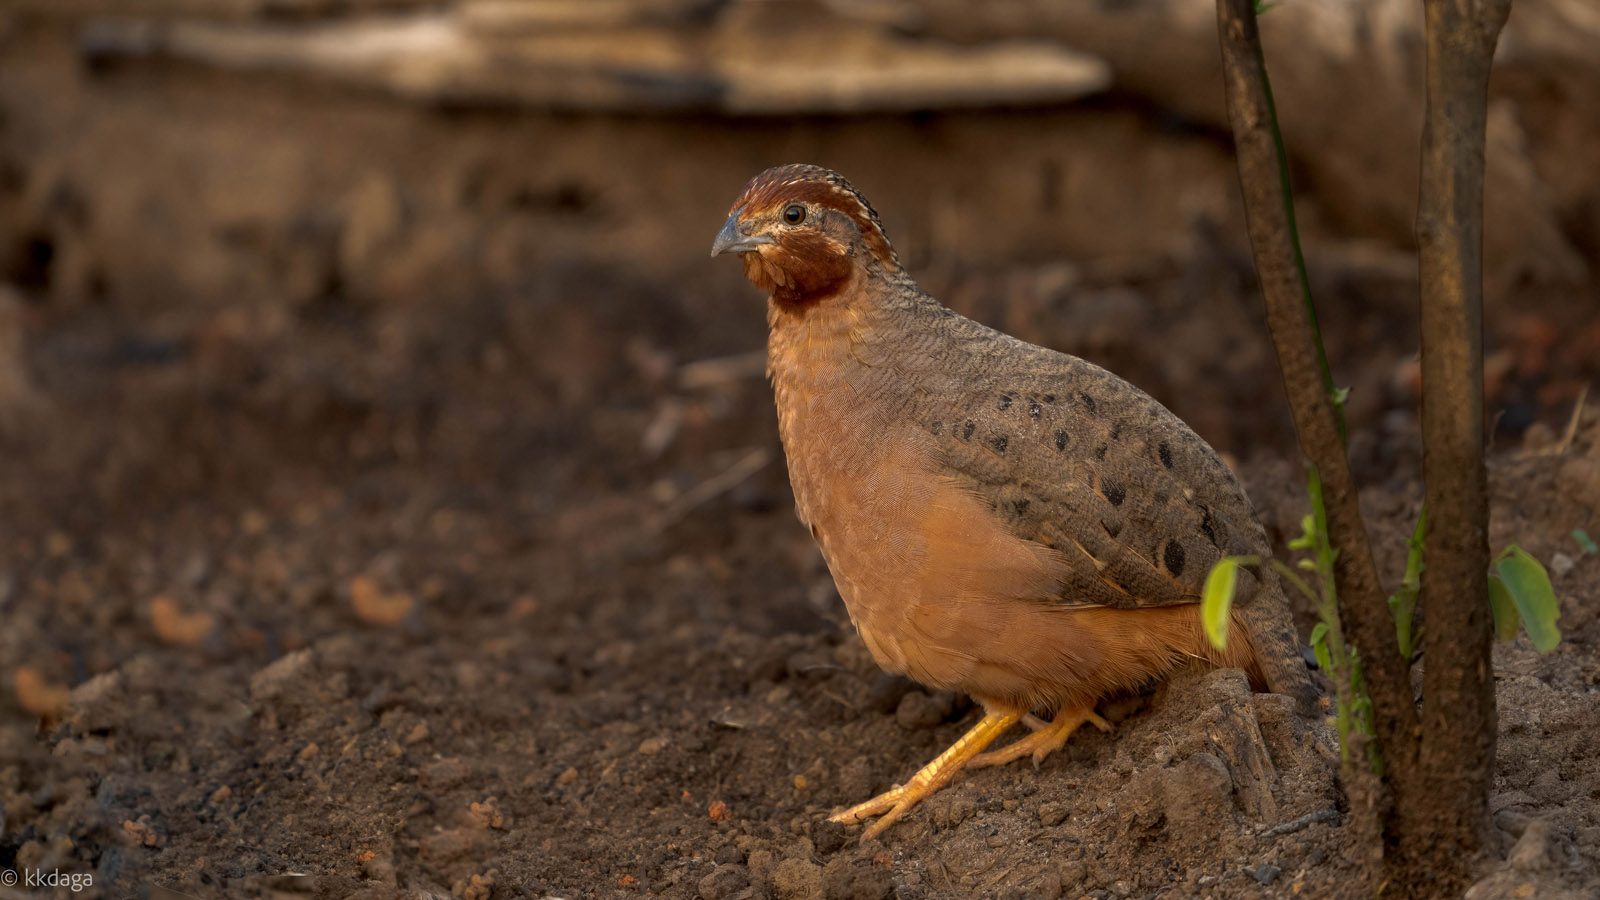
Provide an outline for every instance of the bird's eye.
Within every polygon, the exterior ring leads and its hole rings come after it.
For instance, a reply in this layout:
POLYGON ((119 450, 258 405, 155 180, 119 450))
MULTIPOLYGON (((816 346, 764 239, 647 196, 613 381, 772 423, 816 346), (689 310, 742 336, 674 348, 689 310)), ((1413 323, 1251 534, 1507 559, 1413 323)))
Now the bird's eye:
POLYGON ((802 205, 794 204, 787 207, 784 211, 783 216, 786 222, 792 225, 800 224, 805 219, 806 211, 802 205))

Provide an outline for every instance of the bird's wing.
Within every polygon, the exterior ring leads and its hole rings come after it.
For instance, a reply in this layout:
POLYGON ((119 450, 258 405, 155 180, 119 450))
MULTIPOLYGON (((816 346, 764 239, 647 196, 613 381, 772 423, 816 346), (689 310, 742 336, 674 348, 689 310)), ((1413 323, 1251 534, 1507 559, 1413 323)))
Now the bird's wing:
MULTIPOLYGON (((1119 377, 1077 358, 1008 340, 1006 347, 983 347, 968 357, 978 377, 949 378, 944 384, 958 389, 928 404, 925 424, 945 472, 984 501, 1015 536, 1053 549, 1063 560, 1061 603, 1072 606, 1148 607, 1198 602, 1208 572, 1223 555, 1264 553, 1266 538, 1233 474, 1207 444, 1160 403, 1119 377)), ((1246 574, 1239 596, 1242 601, 1254 593, 1254 578, 1246 574)))

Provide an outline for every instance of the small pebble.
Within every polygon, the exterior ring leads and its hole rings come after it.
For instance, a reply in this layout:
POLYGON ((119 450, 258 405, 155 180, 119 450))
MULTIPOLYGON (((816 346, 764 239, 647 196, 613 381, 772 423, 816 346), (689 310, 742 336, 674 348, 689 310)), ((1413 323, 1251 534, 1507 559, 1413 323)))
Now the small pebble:
POLYGON ((721 864, 698 882, 698 892, 702 900, 722 900, 733 896, 749 887, 750 877, 748 870, 742 864, 721 864))
POLYGON ((15 671, 13 679, 16 696, 19 704, 30 713, 37 716, 54 716, 64 714, 71 701, 71 692, 66 686, 55 682, 39 670, 29 666, 20 666, 15 671))
POLYGON ((895 717, 898 724, 903 728, 909 730, 932 728, 942 723, 954 711, 954 699, 952 695, 942 692, 932 696, 920 691, 912 691, 902 697, 896 709, 895 717))
POLYGON ((1564 553, 1557 552, 1551 557, 1550 564, 1550 573, 1554 576, 1559 578, 1568 575, 1575 567, 1575 563, 1573 559, 1564 553))
POLYGON ((868 860, 840 855, 831 859, 823 870, 821 885, 823 896, 831 900, 887 900, 894 891, 893 878, 885 869, 872 865, 868 860))
POLYGON ((1050 801, 1040 804, 1039 817, 1042 826, 1051 827, 1058 825, 1068 817, 1068 810, 1066 804, 1050 801))
POLYGON ((738 864, 742 866, 746 858, 745 852, 735 845, 731 844, 724 846, 717 851, 714 858, 715 862, 719 864, 738 864))
POLYGON ((850 842, 850 836, 842 824, 828 820, 822 820, 813 824, 808 832, 817 853, 832 854, 845 847, 850 842))
POLYGON ((1087 868, 1084 862, 1077 860, 1069 860, 1061 865, 1058 871, 1061 883, 1065 886, 1070 888, 1078 886, 1083 882, 1087 874, 1087 868))
POLYGON ((313 660, 313 652, 307 648, 283 656, 253 674, 250 680, 251 699, 256 702, 270 700, 289 693, 297 681, 311 672, 313 660))
MULTIPOLYGON (((460 759, 453 756, 429 762, 420 768, 419 776, 423 785, 431 789, 439 789, 452 787, 466 780, 470 774, 469 767, 460 759)), ((569 770, 572 774, 572 779, 576 778, 576 770, 569 770)), ((567 783, 558 778, 558 783, 567 783)))
POLYGON ((805 900, 821 896, 823 868, 803 858, 789 858, 778 864, 772 875, 772 882, 779 900, 805 900))
POLYGON ((478 828, 503 830, 508 827, 508 818, 501 809, 496 797, 489 797, 480 802, 475 801, 469 804, 469 817, 478 828))
POLYGON ((757 882, 770 882, 776 863, 773 852, 766 849, 754 849, 748 853, 747 866, 752 878, 757 882))
POLYGON ((930 804, 930 814, 935 826, 941 828, 953 828, 975 815, 977 811, 976 803, 972 799, 962 796, 951 796, 930 804))
POLYGON ((1537 871, 1546 867, 1549 861, 1548 845, 1550 829, 1547 819, 1539 818, 1528 822, 1522 835, 1512 849, 1508 857, 1509 864, 1514 869, 1526 872, 1537 871))
POLYGON ((1270 864, 1263 864, 1250 871, 1251 876, 1262 885, 1269 886, 1275 882, 1281 874, 1281 870, 1278 866, 1270 864))
POLYGON ((908 693, 916 689, 916 683, 904 677, 880 673, 870 687, 866 701, 868 708, 884 713, 894 713, 903 697, 908 693))
POLYGON ((418 850, 422 859, 435 863, 443 863, 471 855, 477 846, 478 836, 472 829, 459 828, 429 834, 420 840, 418 850))

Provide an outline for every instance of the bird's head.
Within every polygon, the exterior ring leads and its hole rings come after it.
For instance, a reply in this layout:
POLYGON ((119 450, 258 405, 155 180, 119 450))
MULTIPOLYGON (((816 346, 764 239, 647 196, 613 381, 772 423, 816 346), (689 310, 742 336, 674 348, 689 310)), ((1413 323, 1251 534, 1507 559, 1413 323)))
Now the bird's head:
POLYGON ((856 272, 876 266, 895 272, 901 268, 894 250, 886 238, 874 209, 847 180, 833 171, 816 166, 795 164, 771 168, 753 177, 733 206, 729 217, 715 239, 710 255, 741 253, 747 278, 782 304, 802 304, 819 300, 843 288, 856 272))

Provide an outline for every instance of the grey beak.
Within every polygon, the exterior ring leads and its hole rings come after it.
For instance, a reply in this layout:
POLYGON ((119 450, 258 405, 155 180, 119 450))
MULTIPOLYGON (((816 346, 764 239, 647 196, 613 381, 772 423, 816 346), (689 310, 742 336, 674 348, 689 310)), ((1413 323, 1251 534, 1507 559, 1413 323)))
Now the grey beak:
POLYGON ((730 216, 716 236, 711 251, 712 257, 725 253, 740 253, 753 251, 762 245, 772 243, 771 239, 763 235, 748 236, 739 229, 739 218, 743 211, 742 207, 730 216))

